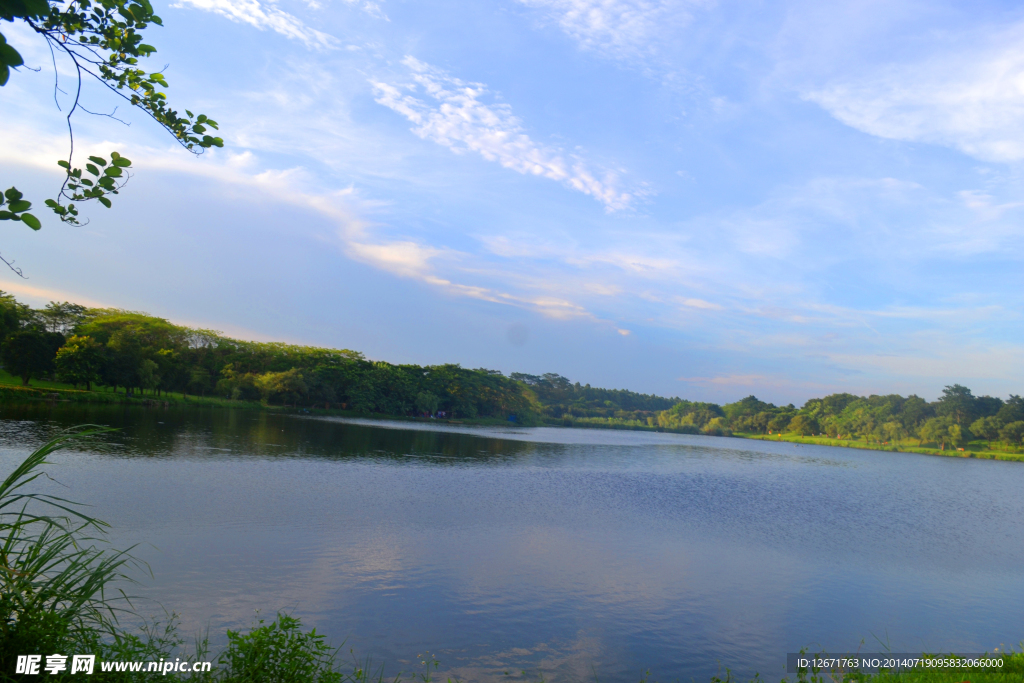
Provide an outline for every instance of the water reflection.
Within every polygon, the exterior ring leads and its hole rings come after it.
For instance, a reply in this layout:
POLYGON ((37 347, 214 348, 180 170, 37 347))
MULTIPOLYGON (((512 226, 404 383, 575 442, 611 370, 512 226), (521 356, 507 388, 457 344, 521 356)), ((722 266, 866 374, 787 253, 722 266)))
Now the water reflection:
POLYGON ((95 514, 113 523, 118 545, 141 542, 156 575, 145 591, 181 615, 186 631, 245 627, 256 613, 287 609, 360 652, 409 670, 417 653, 432 652, 464 680, 507 680, 503 671, 543 673, 547 680, 630 680, 647 667, 661 679, 705 679, 723 663, 742 673, 780 674, 786 652, 809 646, 854 651, 862 638, 888 633, 893 650, 981 651, 1021 639, 1019 616, 1024 608, 1024 465, 663 434, 551 429, 480 429, 295 417, 245 411, 46 405, 0 408, 0 457, 5 465, 67 426, 93 421, 122 429, 56 457, 61 494, 92 503, 95 514))

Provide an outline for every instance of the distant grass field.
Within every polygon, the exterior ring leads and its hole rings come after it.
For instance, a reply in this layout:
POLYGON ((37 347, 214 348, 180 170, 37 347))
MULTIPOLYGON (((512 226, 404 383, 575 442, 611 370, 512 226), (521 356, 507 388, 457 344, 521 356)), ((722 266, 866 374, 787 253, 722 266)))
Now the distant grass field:
POLYGON ((844 447, 895 452, 910 452, 931 455, 1012 461, 1024 461, 1024 453, 1019 449, 1008 449, 1002 445, 990 448, 987 442, 980 440, 970 442, 961 450, 954 448, 940 449, 921 446, 916 439, 906 439, 896 442, 878 443, 860 439, 840 439, 824 436, 803 436, 789 433, 768 435, 749 433, 733 433, 736 437, 758 440, 844 447))
MULTIPOLYGON (((56 382, 44 381, 46 380, 31 379, 29 387, 39 388, 62 389, 75 389, 72 385, 56 382)), ((13 376, 5 370, 0 369, 0 385, 10 385, 21 386, 22 382, 21 378, 13 376)))
POLYGON ((69 384, 37 379, 31 379, 28 386, 23 386, 20 378, 11 375, 0 368, 0 400, 13 402, 47 400, 54 399, 76 402, 103 403, 146 403, 159 402, 216 407, 263 408, 258 402, 237 401, 219 397, 187 395, 173 392, 161 392, 159 396, 155 392, 137 393, 127 396, 123 387, 116 392, 110 387, 93 384, 90 392, 69 384))

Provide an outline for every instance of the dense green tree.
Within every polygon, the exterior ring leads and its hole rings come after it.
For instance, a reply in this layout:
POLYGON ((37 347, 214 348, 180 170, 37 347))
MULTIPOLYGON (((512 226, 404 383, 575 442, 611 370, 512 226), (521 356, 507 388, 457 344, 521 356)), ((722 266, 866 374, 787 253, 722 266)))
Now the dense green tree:
POLYGON ((23 323, 29 321, 32 315, 30 307, 17 301, 13 295, 0 291, 0 342, 7 337, 7 336, 21 327, 23 323))
POLYGON ((10 334, 0 348, 0 355, 8 372, 22 379, 23 386, 27 386, 31 378, 38 377, 53 371, 56 354, 64 342, 63 336, 57 333, 49 333, 34 327, 29 327, 10 334))
POLYGON ((722 406, 724 414, 731 422, 744 417, 750 418, 760 413, 766 413, 774 410, 775 406, 757 399, 754 395, 750 395, 734 403, 722 406))
POLYGON ((976 437, 987 440, 990 444, 999 437, 1000 430, 1003 426, 1003 422, 998 417, 988 416, 979 418, 970 425, 970 432, 976 437))
POLYGON ((934 443, 944 450, 948 446, 962 446, 966 435, 961 427, 956 423, 951 415, 929 419, 921 428, 920 435, 924 441, 934 443))
POLYGON ((71 336, 56 353, 55 362, 57 377, 59 381, 65 382, 75 385, 84 385, 87 391, 91 391, 91 384, 99 379, 103 360, 99 345, 88 336, 71 336))
POLYGON ((233 363, 228 363, 221 371, 222 378, 217 381, 216 390, 227 398, 249 401, 257 401, 262 398, 257 383, 258 375, 251 373, 240 373, 236 371, 233 363))
POLYGON ((193 367, 190 372, 188 381, 185 388, 188 392, 202 396, 212 389, 213 385, 213 380, 209 371, 203 367, 193 367))
POLYGON ((998 397, 984 396, 976 397, 974 404, 974 415, 977 417, 985 417, 996 416, 1005 403, 998 397))
POLYGON ((1013 446, 1020 446, 1024 440, 1024 421, 1015 421, 1004 426, 999 433, 1000 439, 1013 446))
POLYGON ((296 405, 301 402, 308 392, 308 388, 299 369, 295 368, 282 372, 269 372, 259 376, 256 381, 256 386, 259 390, 264 401, 271 404, 285 404, 296 405))
POLYGON ((148 358, 144 358, 140 361, 138 370, 139 384, 140 389, 145 390, 155 391, 160 383, 159 366, 155 361, 148 358))
POLYGON ((84 321, 87 308, 81 305, 65 302, 60 303, 52 301, 46 306, 35 314, 46 331, 59 333, 68 336, 80 323, 84 321))
POLYGON ((773 414, 769 421, 767 426, 769 431, 773 433, 778 433, 784 431, 788 426, 790 422, 795 416, 795 411, 783 410, 773 414))
POLYGON ((1024 398, 1018 395, 1011 394, 1009 398, 1000 409, 996 417, 1005 424, 1007 424, 1018 421, 1024 421, 1024 398))
POLYGON ((977 402, 970 389, 957 383, 943 388, 943 395, 939 399, 936 408, 937 415, 948 416, 958 425, 971 424, 977 412, 977 402))
POLYGON ((687 431, 701 431, 708 423, 717 418, 724 418, 725 414, 721 406, 716 404, 700 402, 680 401, 671 408, 658 414, 657 420, 659 427, 687 431))
POLYGON ((831 417, 839 415, 852 403, 861 399, 854 395, 847 393, 833 394, 820 399, 810 399, 804 406, 801 411, 815 418, 819 419, 831 417))
POLYGON ((110 335, 103 348, 103 361, 101 369, 101 379, 103 383, 116 389, 120 386, 124 387, 128 393, 141 386, 141 380, 139 371, 147 349, 144 345, 145 338, 139 335, 135 329, 128 327, 117 329, 110 335))
POLYGON ((439 398, 434 394, 427 391, 421 391, 416 396, 415 403, 417 410, 423 413, 432 414, 437 411, 439 404, 439 398))
POLYGON ((923 399, 915 395, 910 395, 904 402, 901 416, 901 420, 908 433, 916 433, 919 428, 929 419, 935 415, 935 408, 923 399))
POLYGON ((811 416, 798 414, 789 421, 786 430, 800 435, 807 436, 819 433, 820 427, 816 419, 811 416))
POLYGON ((892 420, 881 425, 881 436, 885 441, 890 442, 900 441, 907 436, 907 430, 903 423, 897 420, 892 420))
POLYGON ((547 373, 541 376, 513 372, 508 379, 524 384, 536 399, 543 413, 550 417, 560 418, 564 415, 579 417, 611 417, 621 412, 629 413, 628 418, 633 419, 650 417, 656 419, 657 412, 672 408, 680 399, 641 394, 624 390, 608 390, 575 383, 556 373, 547 373))

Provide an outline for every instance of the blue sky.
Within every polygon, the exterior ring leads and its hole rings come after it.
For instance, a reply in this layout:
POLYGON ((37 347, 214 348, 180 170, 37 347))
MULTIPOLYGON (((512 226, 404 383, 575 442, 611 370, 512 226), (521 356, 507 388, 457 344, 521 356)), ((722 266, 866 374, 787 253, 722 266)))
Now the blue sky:
MULTIPOLYGON (((375 359, 560 374, 585 383, 721 402, 751 394, 785 404, 836 391, 917 393, 932 400, 953 381, 999 397, 1024 391, 1021 254, 1024 241, 1024 9, 1013 3, 606 0, 481 0, 473 3, 336 0, 182 0, 154 4, 166 27, 148 30, 151 71, 166 67, 170 101, 219 121, 225 148, 194 159, 136 112, 117 110, 130 126, 85 114, 76 119, 76 142, 81 153, 120 151, 137 169, 112 210, 90 207, 84 228, 47 220, 40 234, 8 223, 1 252, 27 271, 28 281, 0 273, 0 287, 38 306, 53 298, 135 309, 238 336, 356 349, 375 359)), ((5 23, 4 33, 40 71, 15 73, 0 98, 0 179, 38 202, 53 194, 67 141, 54 96, 49 51, 25 31, 5 23)), ((92 111, 109 111, 117 103, 93 86, 84 97, 92 111)))

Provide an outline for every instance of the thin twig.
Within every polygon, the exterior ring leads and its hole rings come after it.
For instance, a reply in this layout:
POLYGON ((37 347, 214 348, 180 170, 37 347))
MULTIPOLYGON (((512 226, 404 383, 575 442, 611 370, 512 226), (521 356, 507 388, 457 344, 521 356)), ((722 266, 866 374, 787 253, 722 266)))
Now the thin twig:
POLYGON ((24 279, 28 279, 23 273, 21 269, 13 265, 15 261, 8 261, 0 254, 0 260, 5 264, 16 274, 20 277, 24 279))

